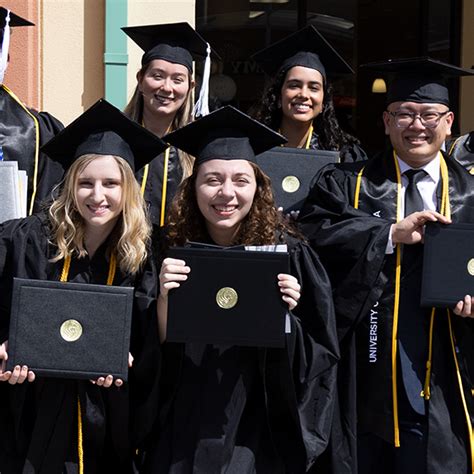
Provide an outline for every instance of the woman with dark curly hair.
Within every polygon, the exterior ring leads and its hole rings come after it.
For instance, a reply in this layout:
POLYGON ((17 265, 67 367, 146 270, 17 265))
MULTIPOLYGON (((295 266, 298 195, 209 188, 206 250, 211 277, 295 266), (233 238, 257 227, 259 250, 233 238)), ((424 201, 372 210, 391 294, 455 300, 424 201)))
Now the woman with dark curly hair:
MULTIPOLYGON (((165 247, 181 246, 192 240, 225 247, 237 245, 287 245, 291 269, 261 282, 262 289, 270 286, 272 281, 288 309, 286 334, 281 334, 284 346, 280 348, 223 345, 201 342, 174 343, 167 340, 169 295, 187 280, 192 281, 194 268, 181 259, 168 257, 163 260, 159 278, 160 290, 157 307, 163 359, 159 424, 146 456, 144 473, 271 473, 304 473, 325 448, 332 418, 335 365, 338 358, 331 290, 324 270, 315 254, 275 209, 269 178, 253 163, 256 154, 283 143, 284 138, 229 105, 167 136, 166 140, 196 157, 193 173, 181 186, 169 214, 165 247)), ((260 288, 255 288, 255 310, 251 317, 255 321, 264 316, 257 301, 260 288)), ((193 301, 197 319, 204 304, 199 298, 193 301)), ((256 331, 256 325, 247 327, 250 334, 256 331)))
POLYGON ((366 158, 365 152, 361 148, 357 139, 342 130, 337 120, 332 99, 332 88, 327 79, 325 64, 331 73, 340 74, 353 73, 352 69, 318 32, 314 27, 310 25, 257 53, 253 57, 272 78, 253 114, 255 118, 271 128, 278 131, 288 139, 287 147, 339 151, 341 161, 358 161, 366 158))

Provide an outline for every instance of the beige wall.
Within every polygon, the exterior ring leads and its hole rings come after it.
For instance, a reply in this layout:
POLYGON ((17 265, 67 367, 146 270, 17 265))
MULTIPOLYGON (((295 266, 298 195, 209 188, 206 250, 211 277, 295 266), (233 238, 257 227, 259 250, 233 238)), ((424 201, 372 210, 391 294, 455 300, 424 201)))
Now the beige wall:
POLYGON ((104 39, 104 0, 42 0, 42 42, 41 46, 42 58, 42 108, 56 116, 66 124, 70 122, 104 94, 103 86, 104 82, 103 65, 104 39))
MULTIPOLYGON (((195 25, 195 0, 129 0, 128 7, 128 26, 159 24, 160 23, 182 22, 186 21, 193 26, 195 25)), ((134 42, 128 39, 128 49, 129 59, 127 75, 128 75, 128 99, 132 95, 136 85, 136 73, 140 69, 143 52, 134 42)))
MULTIPOLYGON (((474 29, 472 24, 474 17, 474 0, 464 0, 463 4, 463 20, 462 43, 462 66, 468 68, 474 67, 474 29)), ((465 133, 474 130, 474 77, 462 79, 460 95, 461 99, 460 116, 461 133, 465 133)))
MULTIPOLYGON (((41 52, 42 56, 40 78, 42 102, 40 107, 56 116, 67 125, 97 100, 104 95, 104 69, 103 58, 104 50, 105 0, 40 0, 42 23, 41 52)), ((128 26, 147 24, 187 21, 194 26, 195 6, 194 0, 128 0, 128 26)), ((129 65, 127 69, 128 79, 128 96, 131 96, 136 83, 135 75, 140 66, 141 57, 143 53, 132 41, 128 40, 129 65)))

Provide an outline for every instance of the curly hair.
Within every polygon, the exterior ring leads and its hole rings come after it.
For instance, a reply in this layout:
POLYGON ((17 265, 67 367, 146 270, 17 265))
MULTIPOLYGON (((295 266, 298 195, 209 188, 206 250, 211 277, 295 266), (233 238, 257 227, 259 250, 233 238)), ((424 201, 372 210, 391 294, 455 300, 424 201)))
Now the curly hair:
MULTIPOLYGON (((299 232, 283 218, 281 213, 276 209, 270 180, 256 164, 250 163, 255 174, 257 187, 250 211, 244 219, 234 240, 230 245, 269 245, 284 242, 283 235, 289 235, 301 238, 299 232)), ((181 246, 190 241, 209 241, 209 236, 206 226, 206 222, 198 206, 196 195, 196 183, 198 164, 194 169, 192 175, 183 181, 174 199, 168 215, 164 248, 175 246, 181 246)))
MULTIPOLYGON (((142 94, 139 89, 139 83, 151 66, 151 61, 143 66, 137 73, 137 84, 131 98, 126 106, 123 113, 136 122, 142 123, 143 117, 143 111, 144 103, 142 94)), ((188 91, 185 99, 182 105, 176 113, 171 125, 171 132, 183 127, 193 120, 192 114, 193 108, 193 97, 192 76, 188 72, 188 91)), ((178 154, 183 172, 183 177, 189 176, 192 171, 194 159, 186 153, 179 151, 178 154)))
MULTIPOLYGON (((323 108, 322 112, 313 119, 313 128, 323 149, 330 150, 338 150, 347 145, 360 144, 356 138, 342 130, 339 124, 336 116, 332 98, 332 86, 325 81, 324 88, 323 108)), ((261 99, 252 110, 251 115, 257 120, 263 123, 274 130, 278 131, 280 127, 282 118, 281 99, 281 91, 286 78, 287 74, 291 68, 281 68, 266 88, 261 99)))
MULTIPOLYGON (((116 251, 117 262, 124 273, 136 274, 147 258, 151 235, 151 227, 146 214, 146 207, 139 186, 129 165, 122 157, 113 156, 119 167, 122 179, 122 200, 123 208, 119 220, 114 228, 110 246, 116 251)), ((84 246, 85 230, 84 221, 78 210, 76 192, 77 181, 80 174, 92 161, 104 155, 87 154, 78 158, 68 170, 61 185, 60 195, 53 202, 49 209, 49 215, 51 226, 51 241, 58 249, 51 261, 56 262, 69 256, 83 257, 88 254, 84 246)))

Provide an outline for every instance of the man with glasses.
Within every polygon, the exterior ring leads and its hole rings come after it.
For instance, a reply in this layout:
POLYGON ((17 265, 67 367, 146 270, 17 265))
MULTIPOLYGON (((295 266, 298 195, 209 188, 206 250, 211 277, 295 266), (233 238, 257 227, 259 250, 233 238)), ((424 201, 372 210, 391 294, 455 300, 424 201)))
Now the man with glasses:
POLYGON ((454 115, 450 108, 446 78, 473 75, 474 71, 461 69, 439 61, 423 58, 370 64, 370 68, 393 75, 387 94, 387 107, 382 116, 392 147, 366 163, 330 165, 322 170, 300 214, 301 228, 319 254, 329 273, 333 285, 342 358, 339 369, 339 410, 335 415, 332 437, 325 461, 336 472, 366 474, 466 474, 474 472, 474 322, 473 295, 460 295, 460 300, 454 308, 433 311, 420 307, 420 296, 424 225, 428 222, 474 222, 474 176, 454 160, 447 159, 441 149, 451 131, 454 115))

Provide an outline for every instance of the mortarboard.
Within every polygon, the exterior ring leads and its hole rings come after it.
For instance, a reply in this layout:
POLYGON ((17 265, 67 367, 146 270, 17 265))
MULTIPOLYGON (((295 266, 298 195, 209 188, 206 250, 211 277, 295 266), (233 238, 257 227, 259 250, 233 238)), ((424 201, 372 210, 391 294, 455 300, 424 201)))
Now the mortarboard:
POLYGON ((355 72, 348 64, 317 30, 314 26, 309 25, 262 50, 254 54, 252 57, 264 70, 269 75, 275 74, 278 70, 283 69, 287 70, 295 66, 301 66, 314 69, 320 72, 326 82, 326 71, 331 74, 346 74, 355 72))
POLYGON ((8 63, 8 56, 10 41, 10 27, 30 26, 34 26, 34 24, 23 18, 15 14, 8 9, 0 6, 0 38, 1 42, 0 51, 0 84, 2 84, 8 63))
MULTIPOLYGON (((31 26, 35 24, 21 17, 10 11, 10 19, 9 26, 12 27, 31 26)), ((0 7, 0 29, 6 28, 5 27, 7 14, 9 10, 3 7, 0 7)))
POLYGON ((255 162, 255 155, 287 142, 285 138, 271 129, 231 106, 226 106, 163 137, 165 141, 195 157, 198 164, 213 159, 221 159, 225 160, 242 159, 255 162))
MULTIPOLYGON (((144 52, 141 62, 143 66, 155 59, 161 59, 172 63, 184 65, 192 75, 192 61, 202 59, 205 63, 200 94, 195 107, 194 112, 196 116, 209 114, 208 98, 209 76, 210 78, 211 61, 210 57, 211 51, 210 45, 186 22, 177 23, 123 27, 122 29, 144 52)), ((214 55, 218 58, 220 57, 213 51, 214 55)))
POLYGON ((386 61, 368 63, 360 66, 361 67, 384 73, 391 79, 388 87, 387 96, 387 105, 394 102, 405 101, 420 103, 435 103, 449 105, 449 92, 447 84, 447 79, 452 78, 458 78, 464 76, 474 75, 474 69, 467 69, 459 67, 427 57, 416 57, 418 58, 396 59, 390 59, 386 61))
POLYGON ((95 154, 120 156, 128 162, 133 170, 140 169, 167 148, 166 143, 158 137, 127 117, 118 109, 105 100, 102 98, 42 147, 42 151, 52 159, 61 163, 66 170, 79 156, 87 154, 95 154))
POLYGON ((123 27, 122 29, 144 52, 142 59, 142 66, 154 59, 161 59, 186 66, 191 73, 192 71, 192 61, 206 58, 208 44, 201 35, 196 32, 187 22, 178 23, 136 26, 130 27, 123 27))

